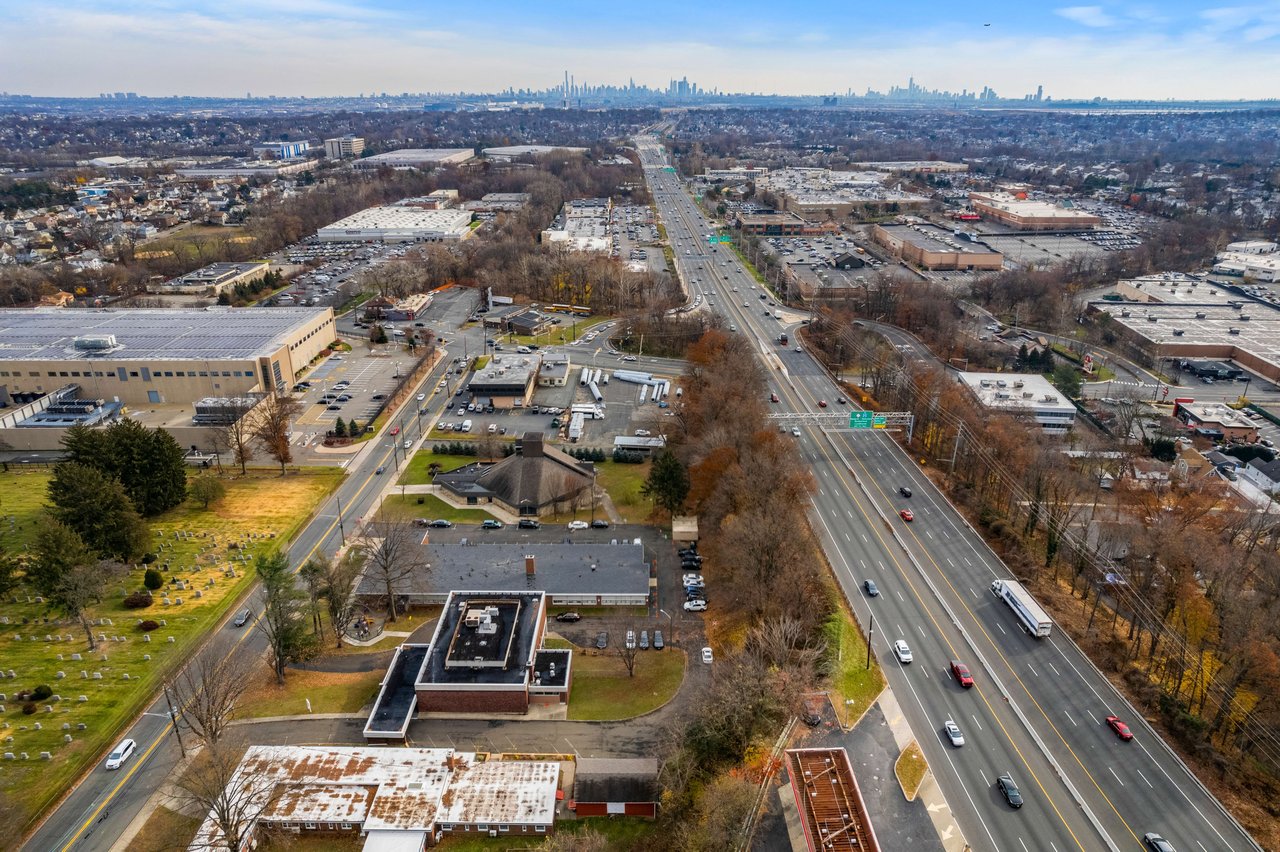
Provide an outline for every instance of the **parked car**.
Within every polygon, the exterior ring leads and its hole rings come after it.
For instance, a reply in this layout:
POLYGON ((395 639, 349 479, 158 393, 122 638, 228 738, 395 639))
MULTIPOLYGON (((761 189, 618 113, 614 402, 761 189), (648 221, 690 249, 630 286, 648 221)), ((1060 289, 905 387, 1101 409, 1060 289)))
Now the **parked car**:
POLYGON ((601 632, 597 634, 595 645, 596 648, 602 650, 606 649, 608 645, 608 632, 601 632))
POLYGON ((695 600, 688 600, 683 605, 684 610, 688 612, 704 612, 707 608, 707 602, 702 599, 697 599, 695 600))
POLYGON ((572 531, 585 530, 590 526, 586 521, 576 520, 567 524, 567 528, 572 531))
POLYGON ((656 650, 662 650, 665 646, 663 636, 661 630, 654 630, 653 647, 656 650))
POLYGON ((495 519, 485 519, 481 525, 481 529, 500 529, 504 526, 503 523, 495 519))
POLYGON ((1126 741, 1132 740, 1133 736, 1127 724, 1114 715, 1106 716, 1105 722, 1121 740, 1126 741))
POLYGON ((639 647, 642 650, 648 650, 650 646, 649 634, 647 630, 642 630, 640 634, 639 647))
POLYGON ((1021 808, 1023 804, 1023 798, 1019 789, 1010 774, 1005 773, 997 778, 997 786, 1009 805, 1014 808, 1021 808))
POLYGON ((868 597, 876 597, 880 595, 878 588, 874 581, 869 579, 864 581, 863 587, 865 592, 868 597))
POLYGON ((253 614, 251 608, 244 608, 237 613, 232 623, 234 627, 243 627, 251 619, 253 614))
POLYGON ((964 736, 959 728, 953 720, 947 719, 944 724, 944 730, 948 740, 953 747, 962 747, 965 743, 964 736))
POLYGON ((428 524, 432 528, 449 528, 453 527, 453 523, 446 519, 434 519, 428 524))
POLYGON ((901 664, 910 664, 913 660, 913 656, 908 644, 903 640, 899 639, 894 643, 893 650, 895 655, 901 664))
POLYGON ((136 741, 130 738, 126 738, 119 743, 116 747, 108 756, 105 763, 105 768, 109 770, 115 770, 120 768, 134 752, 136 748, 136 741))
POLYGON ((712 648, 708 647, 704 647, 701 651, 701 659, 704 664, 712 664, 714 660, 712 648))
POLYGON ((634 630, 628 629, 625 635, 625 647, 628 649, 636 649, 636 636, 634 630))
POLYGON ((530 518, 521 518, 517 525, 519 529, 540 529, 541 525, 540 521, 530 518))
POLYGON ((590 527, 596 529, 606 529, 610 527, 608 521, 602 519, 598 519, 591 522, 590 527))
POLYGON ((581 615, 574 611, 561 612, 554 617, 557 622, 570 623, 574 623, 581 620, 581 615))

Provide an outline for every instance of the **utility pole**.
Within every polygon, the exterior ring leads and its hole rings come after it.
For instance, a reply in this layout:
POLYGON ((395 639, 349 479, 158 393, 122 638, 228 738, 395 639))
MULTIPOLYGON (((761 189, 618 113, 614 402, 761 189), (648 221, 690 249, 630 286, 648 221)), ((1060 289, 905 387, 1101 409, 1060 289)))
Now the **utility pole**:
POLYGON ((867 635, 867 655, 865 668, 869 670, 871 659, 872 637, 874 630, 874 612, 871 615, 870 623, 867 635))
POLYGON ((184 760, 186 756, 185 746, 182 740, 177 715, 169 689, 169 684, 166 682, 164 686, 164 692, 169 709, 169 713, 174 733, 179 745, 181 755, 184 760))
POLYGON ((343 517, 340 496, 336 496, 335 498, 337 502, 338 510, 338 523, 340 531, 340 536, 342 544, 345 545, 345 532, 343 524, 343 517))
POLYGON ((963 422, 958 426, 955 444, 950 462, 950 473, 954 475, 956 461, 957 459, 959 445, 963 434, 964 426, 963 422))

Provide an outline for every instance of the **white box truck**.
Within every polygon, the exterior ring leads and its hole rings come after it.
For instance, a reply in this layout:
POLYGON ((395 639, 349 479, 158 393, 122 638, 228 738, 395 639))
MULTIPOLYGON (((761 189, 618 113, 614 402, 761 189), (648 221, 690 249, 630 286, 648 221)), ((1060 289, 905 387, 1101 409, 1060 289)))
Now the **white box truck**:
POLYGON ((1013 610, 1028 633, 1037 638, 1047 637, 1051 634, 1052 622, 1047 613, 1016 580, 996 580, 991 585, 991 592, 1002 600, 1013 610))

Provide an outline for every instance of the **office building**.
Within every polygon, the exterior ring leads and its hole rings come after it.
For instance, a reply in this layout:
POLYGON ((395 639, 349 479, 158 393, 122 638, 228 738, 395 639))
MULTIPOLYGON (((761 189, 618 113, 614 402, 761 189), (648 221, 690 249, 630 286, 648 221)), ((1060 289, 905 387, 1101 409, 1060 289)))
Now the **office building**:
POLYGON ((981 405, 989 409, 1029 419, 1050 435, 1064 435, 1073 427, 1076 411, 1075 406, 1044 378, 1038 374, 986 373, 961 371, 957 373, 958 380, 967 386, 981 405))
POLYGON ((358 158, 365 149, 365 140, 361 137, 349 135, 341 137, 326 139, 324 143, 326 156, 331 159, 345 159, 358 158))

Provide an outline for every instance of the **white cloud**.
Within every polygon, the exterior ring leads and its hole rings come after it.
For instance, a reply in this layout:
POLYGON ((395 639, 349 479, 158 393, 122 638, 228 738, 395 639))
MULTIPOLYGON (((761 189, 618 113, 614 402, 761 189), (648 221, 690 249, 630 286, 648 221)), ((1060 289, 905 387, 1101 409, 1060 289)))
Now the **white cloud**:
POLYGON ((1088 27, 1103 28, 1112 26, 1117 23, 1117 19, 1110 15, 1100 6, 1080 6, 1062 7, 1055 10, 1058 15, 1088 27))

